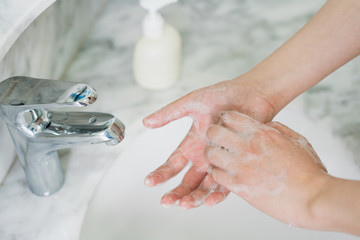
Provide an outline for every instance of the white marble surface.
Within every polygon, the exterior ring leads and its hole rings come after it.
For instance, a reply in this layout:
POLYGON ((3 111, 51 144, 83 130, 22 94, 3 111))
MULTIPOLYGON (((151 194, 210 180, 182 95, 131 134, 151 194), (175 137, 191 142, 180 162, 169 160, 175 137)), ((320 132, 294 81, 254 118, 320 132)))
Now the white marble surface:
POLYGON ((23 0, 4 0, 0 2, 0 62, 7 52, 16 40, 21 34, 32 22, 35 19, 56 0, 35 0, 31 1, 23 0))
MULTIPOLYGON (((141 118, 174 99, 194 89, 224 80, 233 78, 245 72, 268 55, 301 27, 324 2, 323 0, 280 0, 274 1, 256 0, 200 1, 182 0, 177 4, 173 4, 162 11, 167 21, 179 29, 184 41, 182 77, 181 81, 166 91, 147 91, 135 85, 132 75, 132 54, 134 45, 140 34, 141 21, 145 13, 133 0, 112 0, 95 26, 87 41, 65 77, 65 80, 86 82, 97 90, 99 95, 98 101, 87 110, 111 112, 124 122, 127 127, 127 139, 117 146, 109 148, 103 145, 86 146, 77 148, 64 154, 63 161, 66 174, 66 184, 59 192, 48 198, 40 198, 31 194, 26 186, 23 172, 18 163, 12 170, 3 187, 0 188, 0 239, 10 240, 14 239, 21 240, 78 240, 80 228, 88 204, 101 178, 119 154, 143 129, 140 122, 141 118)), ((352 69, 354 65, 350 64, 338 71, 338 78, 350 76, 354 79, 360 75, 352 69)), ((305 105, 307 110, 313 109, 311 104, 318 101, 311 92, 301 97, 310 105, 305 105)), ((314 121, 323 121, 323 116, 313 114, 314 121)), ((329 83, 333 92, 338 89, 329 83)), ((331 114, 326 117, 332 121, 331 114)))

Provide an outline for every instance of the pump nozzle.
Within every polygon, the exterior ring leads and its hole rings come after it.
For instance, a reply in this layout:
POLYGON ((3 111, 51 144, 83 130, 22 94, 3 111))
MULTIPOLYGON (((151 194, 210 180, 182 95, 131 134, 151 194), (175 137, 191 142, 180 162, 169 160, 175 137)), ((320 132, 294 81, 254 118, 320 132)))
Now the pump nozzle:
POLYGON ((177 2, 177 0, 140 0, 140 6, 149 11, 149 13, 145 18, 143 24, 143 31, 145 36, 149 38, 157 38, 161 36, 163 31, 164 21, 160 14, 157 13, 158 10, 167 5, 177 2))
POLYGON ((177 0, 140 0, 140 6, 150 11, 150 12, 153 11, 155 12, 160 9, 169 4, 177 2, 177 0))

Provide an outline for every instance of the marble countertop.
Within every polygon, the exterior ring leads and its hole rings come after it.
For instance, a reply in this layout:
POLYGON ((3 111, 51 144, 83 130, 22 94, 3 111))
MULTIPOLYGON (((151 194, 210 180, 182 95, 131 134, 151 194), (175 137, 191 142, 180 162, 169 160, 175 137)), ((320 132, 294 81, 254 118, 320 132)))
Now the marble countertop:
MULTIPOLYGON (((114 147, 101 145, 85 146, 62 152, 61 156, 66 174, 66 183, 58 193, 46 198, 42 198, 32 195, 28 189, 21 166, 16 163, 0 190, 0 239, 11 240, 78 240, 80 232, 81 224, 89 202, 100 180, 121 152, 143 129, 140 119, 160 107, 192 90, 224 80, 231 79, 247 71, 273 51, 300 28, 323 4, 323 0, 313 0, 293 1, 283 0, 271 1, 231 0, 224 2, 183 0, 166 8, 162 12, 166 21, 179 29, 183 39, 183 62, 181 79, 176 85, 165 91, 148 91, 137 86, 133 81, 132 68, 132 54, 135 43, 141 34, 141 23, 145 13, 134 0, 112 0, 100 17, 92 32, 64 78, 69 81, 85 82, 97 90, 99 97, 96 103, 83 110, 110 112, 124 122, 127 128, 125 141, 114 147)), ((350 65, 340 71, 341 76, 359 76, 350 65)), ((37 0, 37 5, 49 5, 53 1, 37 0)), ((11 1, 0 2, 0 16, 2 16, 1 4, 16 4, 11 1)), ((302 96, 305 101, 311 103, 315 92, 310 97, 302 96)), ((0 33, 11 32, 0 25, 0 33)), ((312 115, 321 118, 316 113, 312 115)))
POLYGON ((53 3, 57 0, 35 0, 31 1, 23 0, 4 0, 0 2, 0 62, 6 54, 9 49, 24 30, 46 9, 53 3))

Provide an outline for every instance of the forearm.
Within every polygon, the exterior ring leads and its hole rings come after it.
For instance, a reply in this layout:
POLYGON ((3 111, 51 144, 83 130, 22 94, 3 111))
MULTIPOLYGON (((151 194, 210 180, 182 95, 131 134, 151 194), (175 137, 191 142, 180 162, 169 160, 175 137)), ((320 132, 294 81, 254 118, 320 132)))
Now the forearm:
POLYGON ((354 181, 335 178, 331 178, 331 179, 314 201, 311 208, 317 225, 319 230, 340 231, 360 236, 360 181, 354 181))
POLYGON ((290 39, 271 55, 246 74, 251 80, 259 86, 264 93, 279 111, 298 95, 307 90, 344 64, 360 54, 360 0, 329 0, 309 22, 290 39))

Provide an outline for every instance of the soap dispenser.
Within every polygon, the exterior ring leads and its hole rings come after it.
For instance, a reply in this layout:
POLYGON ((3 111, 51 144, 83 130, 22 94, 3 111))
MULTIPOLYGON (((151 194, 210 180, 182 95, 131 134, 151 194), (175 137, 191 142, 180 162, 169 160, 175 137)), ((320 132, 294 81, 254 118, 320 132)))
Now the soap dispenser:
POLYGON ((138 41, 135 47, 133 59, 133 63, 134 79, 138 85, 144 88, 154 90, 160 90, 168 88, 178 80, 180 72, 181 60, 181 37, 177 30, 172 26, 164 22, 164 20, 158 12, 159 9, 171 3, 177 2, 177 0, 140 0, 140 6, 149 11, 143 22, 143 35, 138 41))

